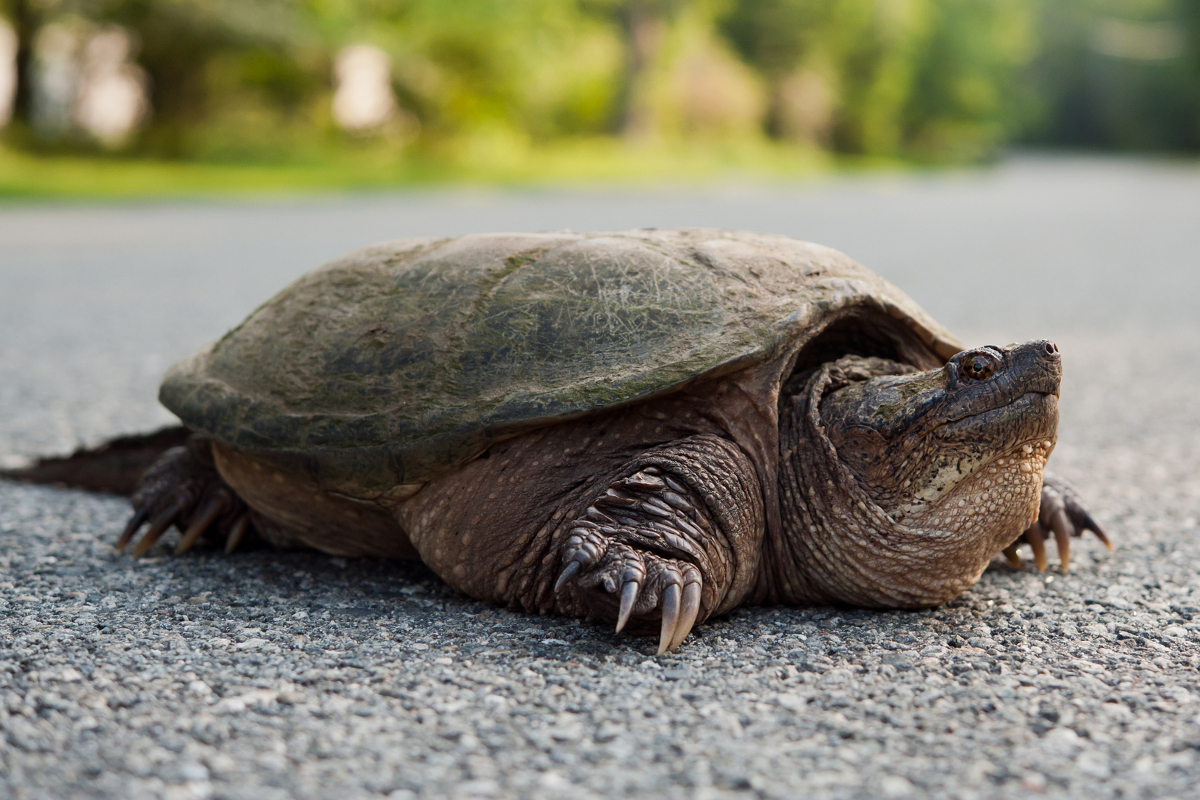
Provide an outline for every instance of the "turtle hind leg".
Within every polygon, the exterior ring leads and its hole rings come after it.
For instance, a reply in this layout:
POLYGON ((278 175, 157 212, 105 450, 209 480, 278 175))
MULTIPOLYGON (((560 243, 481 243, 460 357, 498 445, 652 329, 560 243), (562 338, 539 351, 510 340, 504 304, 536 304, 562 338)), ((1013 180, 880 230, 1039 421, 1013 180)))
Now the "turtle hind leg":
POLYGON ((233 489, 228 486, 216 470, 211 453, 211 442, 205 436, 193 435, 185 444, 167 450, 146 471, 132 497, 135 512, 117 542, 118 550, 123 551, 145 523, 150 526, 134 546, 133 555, 140 556, 150 549, 172 525, 184 533, 175 549, 177 555, 186 552, 205 534, 213 534, 225 540, 225 552, 232 552, 246 537, 250 529, 249 509, 233 489))

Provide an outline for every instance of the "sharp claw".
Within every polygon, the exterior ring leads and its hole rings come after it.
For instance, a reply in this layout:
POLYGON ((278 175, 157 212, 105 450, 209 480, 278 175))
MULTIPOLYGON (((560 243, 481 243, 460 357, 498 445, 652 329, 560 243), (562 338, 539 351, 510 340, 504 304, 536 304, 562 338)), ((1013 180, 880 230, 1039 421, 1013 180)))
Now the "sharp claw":
POLYGON ((225 554, 231 554, 238 547, 245 535, 249 525, 250 520, 248 514, 243 514, 234 524, 225 545, 225 554))
POLYGON ((581 562, 577 560, 572 560, 563 571, 556 582, 554 590, 557 593, 566 583, 580 568, 581 562))
POLYGON ((1039 522, 1035 522, 1026 534, 1026 539, 1029 543, 1032 549, 1037 566, 1039 572, 1044 572, 1047 566, 1047 560, 1045 546, 1045 533, 1044 529, 1039 522))
POLYGON ((122 552, 138 529, 146 520, 148 516, 147 508, 143 508, 136 511, 136 513, 131 517, 116 544, 116 548, 118 552, 122 552))
POLYGON ((639 584, 635 581, 628 581, 623 585, 622 590, 619 612, 615 630, 618 633, 623 629, 627 622, 632 611, 640 589, 639 584))
POLYGON ((181 538, 175 549, 175 555, 181 555, 188 551, 219 515, 224 504, 220 499, 213 499, 205 508, 199 518, 194 521, 181 538))
POLYGON ((667 648, 672 651, 679 647, 693 627, 697 618, 700 606, 701 592, 701 584, 693 582, 686 585, 682 593, 682 606, 679 623, 677 624, 675 634, 667 648))
POLYGON ((132 554, 135 557, 141 557, 151 548, 169 527, 181 509, 181 504, 176 503, 164 511, 152 521, 151 526, 136 546, 132 554))
POLYGON ((1088 516, 1085 520, 1084 528, 1091 531, 1106 547, 1111 552, 1115 550, 1114 546, 1105 533, 1095 521, 1088 516))
POLYGON ((680 615, 681 589, 679 585, 674 583, 669 585, 663 595, 662 604, 662 625, 659 644, 656 655, 660 656, 668 651, 674 638, 674 634, 680 615))
POLYGON ((1050 517, 1050 524, 1054 533, 1061 564, 1061 570, 1064 575, 1068 572, 1070 556, 1070 538, 1072 530, 1070 523, 1064 510, 1059 509, 1050 517))
POLYGON ((1111 551, 1115 550, 1113 545, 1103 530, 1077 500, 1069 497, 1067 503, 1068 515, 1081 535, 1083 530, 1089 530, 1111 551))
POLYGON ((1014 569, 1020 569, 1022 562, 1017 549, 1019 542, 1017 542, 1006 548, 1002 551, 1006 558, 1010 566, 1014 569))

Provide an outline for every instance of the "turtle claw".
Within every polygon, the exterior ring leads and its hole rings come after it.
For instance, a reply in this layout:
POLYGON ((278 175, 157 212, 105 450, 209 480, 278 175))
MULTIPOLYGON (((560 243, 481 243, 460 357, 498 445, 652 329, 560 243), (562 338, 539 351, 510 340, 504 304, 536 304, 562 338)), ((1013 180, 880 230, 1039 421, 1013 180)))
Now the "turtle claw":
POLYGON ((244 503, 223 480, 212 465, 205 440, 192 440, 185 446, 175 447, 163 453, 144 475, 132 499, 135 510, 117 542, 118 551, 123 552, 146 521, 150 519, 150 526, 133 549, 132 555, 137 558, 148 552, 173 524, 184 532, 174 551, 177 555, 185 553, 194 546, 201 536, 215 528, 222 534, 228 533, 227 545, 231 542, 234 547, 245 536, 249 520, 244 503))
POLYGON ((699 615, 702 585, 698 570, 687 564, 682 573, 676 573, 675 577, 681 583, 671 583, 664 592, 663 603, 663 624, 658 655, 676 650, 690 633, 699 615), (668 620, 670 627, 668 637, 668 620))
POLYGON ((227 555, 233 553, 242 541, 248 529, 250 520, 249 514, 242 514, 235 522, 226 541, 224 551, 227 555))
POLYGON ((1065 512, 1062 508, 1056 508, 1050 516, 1049 522, 1054 535, 1061 565, 1061 569, 1064 574, 1068 572, 1070 556, 1070 538, 1072 529, 1065 512))
POLYGON ((1017 547, 1026 542, 1032 549, 1039 571, 1045 571, 1047 564, 1045 542, 1052 533, 1058 551, 1062 573, 1067 573, 1070 565, 1071 538, 1080 536, 1088 530, 1112 552, 1113 546, 1107 535, 1086 510, 1075 489, 1064 480, 1052 475, 1044 475, 1038 519, 1015 542, 1003 551, 1013 568, 1020 568, 1020 558, 1017 554, 1017 547))
POLYGON ((206 504, 199 517, 187 528, 175 549, 175 555, 181 555, 188 551, 217 518, 223 509, 224 503, 222 499, 215 498, 206 504))
POLYGON ((136 532, 148 518, 148 510, 144 507, 137 510, 130 519, 115 545, 117 550, 122 553, 136 532))
MULTIPOLYGON (((703 585, 712 567, 706 541, 720 527, 706 509, 716 503, 715 496, 693 488, 689 478, 657 464, 644 462, 629 467, 626 476, 611 482, 580 518, 567 524, 567 537, 561 553, 562 570, 554 586, 556 607, 563 613, 588 618, 615 621, 615 631, 658 635, 657 655, 678 649, 700 619, 706 618, 718 593, 703 585)), ((696 455, 690 450, 685 455, 690 460, 696 455)))
POLYGON ((636 581, 630 580, 623 585, 620 604, 615 631, 618 633, 624 628, 632 611, 639 592, 640 586, 636 581))
POLYGON ((673 650, 679 647, 682 642, 691 631, 699 614, 701 595, 701 585, 698 581, 686 583, 682 592, 682 608, 679 622, 677 623, 675 633, 667 650, 673 650))
POLYGON ((556 582, 554 589, 557 593, 579 569, 581 565, 581 561, 577 559, 573 559, 567 565, 556 582))
POLYGON ((1097 539, 1101 541, 1111 553, 1116 549, 1105 532, 1101 527, 1083 507, 1072 487, 1067 486, 1067 491, 1063 493, 1063 504, 1066 518, 1075 532, 1074 535, 1082 535, 1083 530, 1090 531, 1097 539))
POLYGON ((595 566, 605 554, 608 546, 607 540, 593 527, 580 527, 573 529, 564 549, 564 557, 568 563, 556 582, 554 592, 558 593, 581 568, 595 566))
POLYGON ((182 503, 176 502, 154 518, 150 527, 135 547, 132 554, 136 558, 141 557, 151 548, 174 521, 182 509, 182 503))
POLYGON ((669 650, 674 639, 676 627, 679 621, 681 600, 681 590, 679 584, 673 583, 667 586, 662 599, 662 614, 660 639, 656 655, 661 656, 669 650))
POLYGON ((1039 522, 1035 522, 1025 534, 1033 552, 1034 558, 1039 572, 1044 572, 1047 567, 1047 558, 1045 546, 1045 540, 1046 536, 1045 531, 1039 522))
POLYGON ((699 571, 694 565, 641 550, 621 541, 597 542, 604 537, 598 528, 588 529, 582 525, 573 531, 564 553, 566 564, 555 585, 555 591, 568 593, 578 599, 580 615, 612 618, 615 598, 615 629, 619 634, 635 619, 637 632, 646 632, 648 624, 655 624, 659 636, 657 655, 677 649, 691 631, 700 613, 702 583, 699 571))

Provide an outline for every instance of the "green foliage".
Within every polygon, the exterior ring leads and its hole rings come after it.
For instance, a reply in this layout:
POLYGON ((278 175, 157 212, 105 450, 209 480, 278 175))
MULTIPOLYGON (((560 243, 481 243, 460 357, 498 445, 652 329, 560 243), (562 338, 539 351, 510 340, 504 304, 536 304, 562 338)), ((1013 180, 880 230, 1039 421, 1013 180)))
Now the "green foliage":
POLYGON ((542 138, 601 128, 608 118, 612 87, 619 67, 620 53, 611 30, 583 14, 572 3, 550 0, 411 0, 405 5, 406 13, 363 33, 394 56, 399 93, 410 101, 428 140, 455 138, 480 127, 502 129, 542 138))
MULTIPOLYGON (((565 142, 624 141, 629 151, 684 144, 749 152, 773 140, 798 152, 832 151, 872 158, 958 160, 983 158, 1008 141, 1167 150, 1200 150, 1200 3, 1195 0, 0 0, 0 10, 20 29, 22 85, 14 124, 4 136, 11 147, 37 144, 28 136, 32 42, 41 26, 67 16, 81 24, 123 26, 136 36, 138 63, 149 77, 151 118, 125 150, 141 156, 236 161, 320 162, 360 156, 368 161, 513 165, 565 142), (371 44, 389 55, 397 111, 387 123, 353 134, 337 127, 332 110, 336 54, 351 44, 371 44)), ((77 148, 85 140, 75 136, 56 146, 77 148)))
POLYGON ((137 60, 148 73, 153 114, 150 125, 142 134, 135 148, 145 153, 175 157, 213 154, 222 150, 221 138, 243 142, 243 154, 258 155, 279 147, 277 136, 313 92, 323 88, 328 64, 322 43, 303 14, 293 4, 282 0, 75 0, 88 17, 100 23, 116 23, 133 31, 139 46, 137 60))

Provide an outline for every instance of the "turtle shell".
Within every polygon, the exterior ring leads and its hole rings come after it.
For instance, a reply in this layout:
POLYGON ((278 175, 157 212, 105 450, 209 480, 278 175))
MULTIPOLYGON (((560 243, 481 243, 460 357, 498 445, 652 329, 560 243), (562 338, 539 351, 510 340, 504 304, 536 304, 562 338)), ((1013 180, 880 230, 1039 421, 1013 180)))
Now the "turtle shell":
POLYGON ((897 288, 832 249, 779 236, 710 230, 640 231, 594 234, 503 234, 394 241, 359 250, 308 274, 276 295, 213 345, 171 368, 159 398, 188 425, 240 449, 308 469, 328 488, 368 494, 428 479, 474 457, 496 441, 530 429, 672 392, 696 380, 795 355, 833 316, 851 313, 886 318, 904 335, 944 360, 961 346, 897 288))

